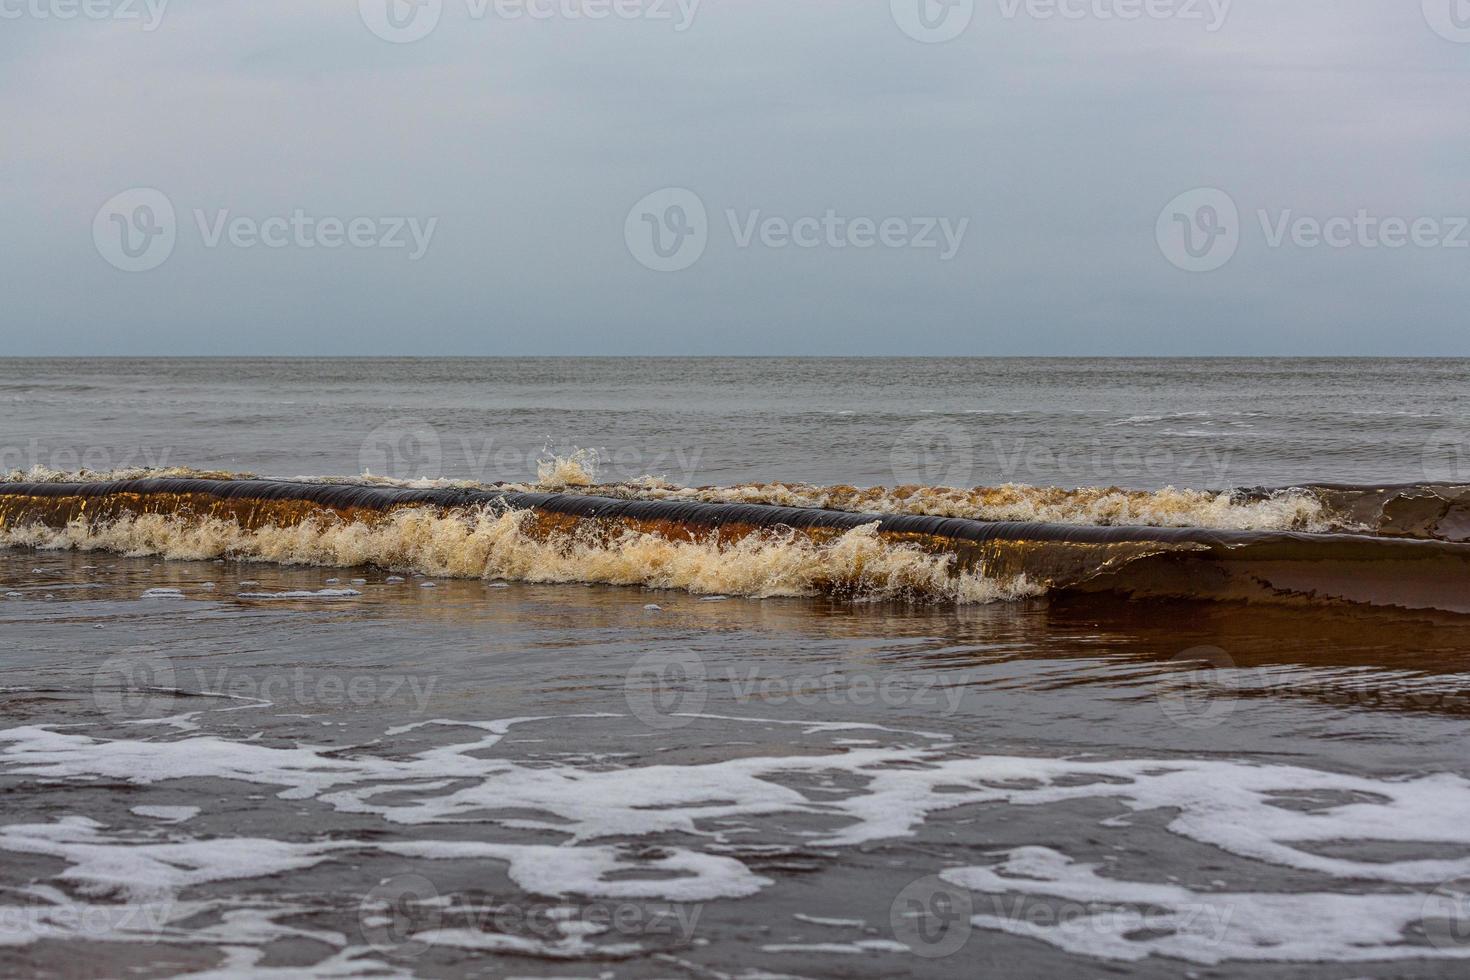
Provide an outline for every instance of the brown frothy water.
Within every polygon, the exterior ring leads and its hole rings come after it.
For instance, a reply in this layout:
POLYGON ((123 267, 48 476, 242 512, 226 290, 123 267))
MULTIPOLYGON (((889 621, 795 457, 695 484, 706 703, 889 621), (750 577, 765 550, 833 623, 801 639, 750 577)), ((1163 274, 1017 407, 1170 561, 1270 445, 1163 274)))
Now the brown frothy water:
MULTIPOLYGON (((0 484, 0 526, 9 544, 185 558, 227 557, 328 566, 374 565, 456 577, 640 585, 759 597, 834 594, 864 600, 991 601, 1055 590, 1108 591, 1133 596, 1307 603, 1328 601, 1470 613, 1470 545, 1415 538, 1414 528, 1436 534, 1450 523, 1442 516, 1410 522, 1400 500, 1423 501, 1422 487, 1398 491, 1331 491, 1393 532, 1345 534, 985 521, 908 513, 886 514, 750 503, 695 503, 683 498, 530 493, 517 490, 418 489, 348 484, 164 478, 147 480, 0 484)), ((1297 521, 1297 498, 1290 493, 1268 495, 1265 504, 1291 503, 1278 520, 1297 521)), ((1456 505, 1437 495, 1426 516, 1456 505)))

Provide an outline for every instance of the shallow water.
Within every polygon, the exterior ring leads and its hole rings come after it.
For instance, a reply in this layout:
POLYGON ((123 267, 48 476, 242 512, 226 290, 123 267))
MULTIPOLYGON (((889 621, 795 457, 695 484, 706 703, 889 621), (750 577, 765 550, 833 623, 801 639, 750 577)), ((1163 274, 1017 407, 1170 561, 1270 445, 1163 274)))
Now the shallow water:
MULTIPOLYGON (((1220 977, 1463 976, 1470 947, 1469 621, 1455 615, 1345 607, 1301 608, 1069 595, 956 605, 714 596, 651 588, 452 579, 371 567, 316 567, 15 548, 0 551, 0 787, 0 971, 74 976, 313 973, 437 976, 1071 976, 1220 977)), ((157 440, 180 449, 167 463, 288 474, 357 474, 357 433, 397 408, 539 450, 546 435, 603 447, 611 431, 685 433, 646 361, 630 367, 628 387, 585 383, 610 365, 536 366, 507 388, 507 363, 436 363, 415 396, 381 364, 105 366, 6 366, 7 441, 84 439, 111 452, 157 440), (533 441, 532 393, 541 377, 543 403, 564 406, 533 441), (620 403, 639 428, 615 426, 604 411, 620 403), (65 376, 103 400, 57 390, 65 376)), ((840 364, 781 362, 764 383, 778 407, 729 393, 751 362, 663 365, 679 391, 712 391, 687 413, 724 463, 693 481, 894 482, 884 433, 919 423, 924 399, 1008 400, 1032 433, 1054 424, 1061 449, 1148 423, 1107 427, 1102 415, 1177 414, 1226 401, 1191 365, 1066 365, 1053 387, 1095 376, 1071 424, 1033 377, 961 396, 943 385, 957 366, 856 364, 842 386, 840 364), (851 410, 887 405, 896 418, 823 433, 794 404, 806 376, 815 405, 866 385, 877 393, 851 410)), ((1352 376, 1279 362, 1236 362, 1234 376, 1271 376, 1254 401, 1279 415, 1232 439, 1240 454, 1220 487, 1327 479, 1423 481, 1424 421, 1358 427, 1345 407, 1430 408, 1455 420, 1450 367, 1371 363, 1352 376), (1324 409, 1291 415, 1314 391, 1324 409)), ((1003 365, 979 361, 976 377, 1004 376, 1003 365)))

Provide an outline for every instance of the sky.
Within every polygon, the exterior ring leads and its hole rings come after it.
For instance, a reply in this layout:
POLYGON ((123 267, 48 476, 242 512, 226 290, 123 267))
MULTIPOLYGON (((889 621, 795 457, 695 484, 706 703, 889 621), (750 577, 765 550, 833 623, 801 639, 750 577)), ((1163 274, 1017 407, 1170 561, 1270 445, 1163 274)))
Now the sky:
POLYGON ((1470 355, 1470 0, 374 0, 0 0, 0 334, 7 355, 1470 355))

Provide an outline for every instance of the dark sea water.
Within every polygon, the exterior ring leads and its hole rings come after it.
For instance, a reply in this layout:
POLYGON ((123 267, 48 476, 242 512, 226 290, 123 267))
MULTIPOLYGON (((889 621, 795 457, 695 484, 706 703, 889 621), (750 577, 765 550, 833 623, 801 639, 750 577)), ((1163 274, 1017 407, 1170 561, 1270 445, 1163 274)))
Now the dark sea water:
MULTIPOLYGON (((757 599, 630 586, 437 576, 376 566, 272 565, 200 550, 197 558, 11 546, 0 559, 0 974, 67 976, 775 977, 1462 977, 1470 958, 1470 619, 1427 611, 1129 599, 1065 594, 966 604, 850 601, 827 595, 757 599)), ((1234 487, 1463 481, 1467 361, 719 360, 0 361, 0 469, 101 470, 167 466, 273 475, 528 481, 543 457, 596 448, 609 482, 655 475, 686 486, 754 483, 1234 487)))
POLYGON ((735 359, 0 360, 0 404, 5 410, 0 468, 107 469, 138 465, 181 465, 282 476, 376 473, 495 481, 527 479, 543 449, 598 448, 607 455, 606 475, 620 480, 660 474, 686 486, 775 480, 866 485, 933 479, 956 486, 1003 483, 1219 488, 1314 481, 1411 482, 1467 477, 1439 472, 1452 461, 1440 448, 1461 439, 1470 423, 1470 360, 735 359), (895 473, 895 452, 919 441, 934 447, 922 470, 895 473))

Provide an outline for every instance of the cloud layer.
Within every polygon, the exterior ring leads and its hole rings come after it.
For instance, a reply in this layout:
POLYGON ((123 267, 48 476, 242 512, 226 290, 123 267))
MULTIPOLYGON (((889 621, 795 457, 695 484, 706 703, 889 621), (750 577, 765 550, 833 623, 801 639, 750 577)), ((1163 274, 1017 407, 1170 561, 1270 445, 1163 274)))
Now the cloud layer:
POLYGON ((202 3, 120 0, 0 0, 0 126, 5 134, 2 324, 8 353, 697 354, 1469 354, 1470 233, 1454 227, 1470 210, 1464 111, 1470 94, 1470 28, 1460 37, 1454 0, 1386 4, 1373 0, 878 0, 794 3, 762 0, 464 0, 202 3), (122 271, 119 247, 157 258, 159 210, 103 206, 132 189, 156 189, 173 209, 171 250, 148 271, 122 271), (1163 214, 1170 201, 1198 187, 1225 193, 1239 217, 1226 228, 1191 201, 1163 214), (705 213, 670 209, 663 189, 687 190, 705 213), (1212 271, 1186 272, 1188 247, 1212 271), (388 244, 394 221, 406 246, 388 244))

